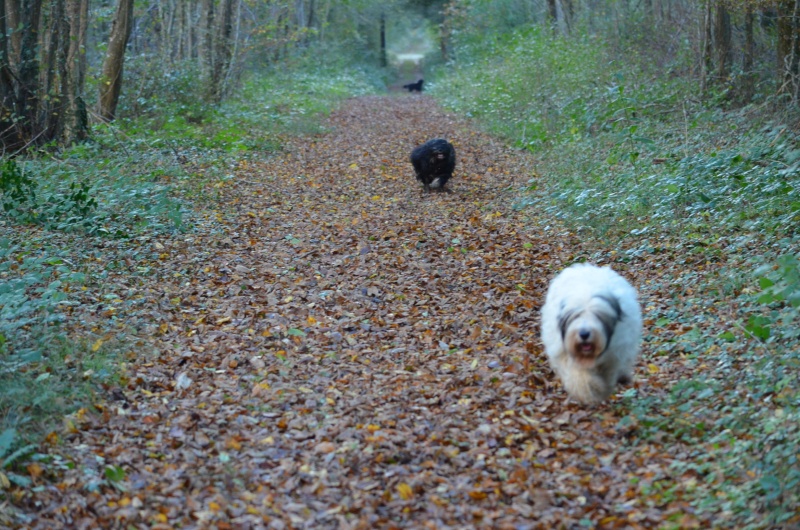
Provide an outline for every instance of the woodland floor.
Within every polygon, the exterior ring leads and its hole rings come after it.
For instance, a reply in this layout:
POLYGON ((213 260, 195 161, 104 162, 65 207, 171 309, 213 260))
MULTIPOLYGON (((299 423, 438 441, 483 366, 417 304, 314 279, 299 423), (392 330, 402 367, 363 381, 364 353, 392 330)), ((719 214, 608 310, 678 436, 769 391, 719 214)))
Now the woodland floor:
MULTIPOLYGON (((123 385, 109 390, 108 400, 73 416, 57 452, 78 463, 55 480, 40 480, 42 489, 20 500, 33 528, 574 528, 587 523, 608 528, 650 528, 671 519, 681 527, 709 526, 678 494, 660 500, 641 496, 641 485, 669 475, 672 459, 689 449, 669 439, 631 442, 633 426, 619 422, 627 414, 621 389, 607 404, 586 408, 568 400, 544 358, 538 332, 539 311, 548 282, 564 266, 589 254, 581 239, 528 209, 514 210, 513 197, 535 174, 531 155, 509 149, 441 110, 427 95, 354 98, 329 118, 330 133, 294 141, 282 154, 262 162, 242 163, 221 190, 223 200, 200 212, 195 229, 186 234, 143 240, 130 260, 116 241, 98 242, 97 256, 117 252, 128 267, 109 272, 106 292, 118 294, 74 310, 72 318, 88 328, 112 321, 124 332, 141 337, 141 349, 127 354, 123 385), (457 149, 458 165, 448 193, 423 194, 407 158, 414 145, 445 135, 457 149), (102 478, 106 465, 125 469, 124 488, 88 486, 102 478), (150 277, 131 274, 149 266, 150 277)), ((660 395, 684 370, 679 357, 651 359, 654 338, 648 335, 633 385, 640 395, 660 395)), ((613 266, 643 291, 643 307, 658 305, 658 264, 633 261, 613 266)))

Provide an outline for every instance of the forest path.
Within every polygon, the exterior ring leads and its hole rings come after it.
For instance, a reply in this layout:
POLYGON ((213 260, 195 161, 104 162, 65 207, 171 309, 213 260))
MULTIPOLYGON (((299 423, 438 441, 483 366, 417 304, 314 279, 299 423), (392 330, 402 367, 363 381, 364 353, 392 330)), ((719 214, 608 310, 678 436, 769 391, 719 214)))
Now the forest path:
MULTIPOLYGON (((514 211, 511 199, 533 175, 531 156, 505 147, 444 112, 426 95, 352 99, 330 117, 331 133, 297 140, 285 153, 265 162, 242 164, 222 190, 224 209, 210 212, 193 233, 162 244, 158 289, 148 294, 151 333, 161 355, 132 359, 127 384, 101 414, 78 415, 66 449, 82 464, 42 497, 37 527, 58 521, 66 527, 237 528, 574 528, 585 518, 610 528, 650 527, 688 509, 677 495, 657 506, 639 496, 637 483, 669 474, 670 457, 657 445, 626 446, 621 397, 592 409, 569 402, 547 366, 538 337, 538 313, 548 282, 574 256, 576 241, 556 235, 529 210, 514 211), (459 158, 450 193, 423 194, 407 158, 413 147, 437 135, 449 138, 459 158), (125 492, 106 486, 86 491, 92 469, 101 480, 107 465, 125 470, 125 492)), ((643 377, 634 384, 645 392, 643 377)))

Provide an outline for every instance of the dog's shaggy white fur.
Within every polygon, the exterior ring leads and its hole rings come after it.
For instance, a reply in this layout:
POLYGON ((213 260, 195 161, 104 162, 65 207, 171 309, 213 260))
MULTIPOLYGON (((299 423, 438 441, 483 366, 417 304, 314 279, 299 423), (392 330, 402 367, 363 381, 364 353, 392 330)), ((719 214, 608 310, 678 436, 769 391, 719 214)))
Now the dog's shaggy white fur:
POLYGON ((606 399, 613 391, 617 383, 625 384, 631 381, 634 362, 639 352, 642 333, 642 319, 636 291, 625 279, 609 268, 576 263, 563 271, 551 282, 542 311, 542 339, 551 365, 570 397, 587 404, 598 403, 606 399))

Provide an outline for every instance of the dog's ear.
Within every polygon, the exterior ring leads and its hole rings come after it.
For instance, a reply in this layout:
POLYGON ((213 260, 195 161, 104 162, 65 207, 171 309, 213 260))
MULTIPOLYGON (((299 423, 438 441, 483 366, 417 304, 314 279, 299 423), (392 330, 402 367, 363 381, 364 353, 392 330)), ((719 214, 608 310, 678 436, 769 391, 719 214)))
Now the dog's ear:
POLYGON ((561 334, 562 340, 566 339, 565 338, 567 329, 572 321, 579 316, 579 312, 572 310, 565 310, 564 310, 563 306, 558 318, 558 323, 561 334))
POLYGON ((618 298, 610 294, 600 294, 593 297, 604 301, 611 309, 613 314, 602 312, 598 313, 597 318, 602 322, 607 339, 605 340, 610 344, 611 338, 618 322, 622 319, 624 315, 618 298))
POLYGON ((624 315, 622 311, 619 299, 613 295, 609 294, 600 294, 594 296, 606 302, 612 309, 616 315, 616 320, 621 320, 624 315))

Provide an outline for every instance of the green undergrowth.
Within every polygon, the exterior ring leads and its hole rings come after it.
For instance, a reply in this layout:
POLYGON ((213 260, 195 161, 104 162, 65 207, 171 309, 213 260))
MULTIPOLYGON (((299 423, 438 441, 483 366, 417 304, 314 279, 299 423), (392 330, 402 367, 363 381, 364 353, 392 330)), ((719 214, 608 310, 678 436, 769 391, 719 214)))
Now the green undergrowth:
POLYGON ((648 502, 668 501, 680 496, 701 511, 717 514, 720 526, 740 528, 781 527, 799 521, 800 464, 796 441, 800 436, 800 340, 798 313, 800 302, 800 237, 800 139, 788 124, 798 117, 765 87, 748 107, 732 108, 724 91, 700 94, 688 50, 679 50, 656 68, 641 58, 635 48, 612 49, 601 33, 558 37, 543 29, 529 29, 462 37, 454 63, 438 69, 430 90, 442 103, 537 158, 536 172, 515 202, 581 234, 587 246, 607 255, 610 245, 624 249, 616 258, 658 268, 659 282, 641 286, 644 297, 691 288, 691 296, 674 298, 648 308, 647 320, 655 322, 651 347, 655 367, 664 359, 681 366, 682 374, 665 392, 628 393, 620 409, 632 446, 655 441, 688 448, 677 452, 674 474, 637 485, 648 502), (697 262, 698 254, 708 265, 700 271, 680 264, 697 262), (671 337, 658 332, 677 328, 688 331, 671 337))
POLYGON ((80 406, 88 406, 98 387, 113 380, 115 370, 112 364, 115 356, 114 348, 109 348, 109 342, 96 337, 74 338, 67 335, 68 320, 64 310, 75 304, 72 293, 83 289, 87 283, 87 276, 80 264, 73 262, 71 253, 36 237, 18 238, 2 237, 0 241, 0 390, 0 430, 14 429, 20 441, 38 436, 53 428, 59 418, 80 406))
POLYGON ((56 427, 65 414, 92 403, 93 397, 116 379, 119 353, 130 348, 136 337, 126 337, 123 328, 114 328, 114 318, 91 330, 70 325, 71 308, 86 303, 103 304, 108 271, 125 256, 134 256, 144 242, 191 233, 198 209, 228 207, 218 203, 219 184, 233 180, 242 161, 273 156, 287 137, 320 132, 323 117, 345 98, 377 91, 382 82, 378 73, 332 60, 320 66, 309 58, 297 57, 289 68, 247 77, 238 91, 219 106, 203 104, 192 82, 192 68, 177 68, 168 76, 137 79, 136 58, 126 75, 127 87, 139 89, 139 97, 124 93, 118 121, 108 125, 95 125, 91 141, 63 150, 50 146, 23 157, 0 159, 0 390, 0 433, 9 444, 0 455, 0 474, 9 462, 8 455, 56 427))
POLYGON ((199 75, 191 66, 173 70, 168 77, 161 79, 149 78, 148 98, 129 99, 125 108, 130 114, 117 124, 126 136, 137 138, 152 137, 157 146, 195 150, 197 156, 207 153, 259 154, 279 149, 282 137, 317 133, 321 130, 320 119, 345 98, 376 92, 383 87, 382 74, 377 70, 354 64, 343 56, 337 56, 333 51, 307 50, 274 69, 245 75, 239 87, 220 106, 209 103, 202 92, 204 83, 196 83, 199 75))
POLYGON ((623 234, 631 230, 764 230, 770 232, 790 231, 800 220, 800 143, 796 134, 780 119, 788 116, 769 109, 787 109, 777 97, 759 96, 750 107, 726 110, 724 95, 700 97, 697 79, 685 75, 690 67, 679 53, 672 63, 657 69, 637 61, 635 52, 619 58, 598 36, 554 37, 537 28, 485 38, 486 47, 464 47, 462 59, 446 70, 440 70, 431 90, 443 103, 476 121, 519 148, 529 149, 538 159, 538 174, 531 177, 529 192, 519 197, 518 206, 541 208, 575 228, 603 235, 623 234))
POLYGON ((738 298, 743 318, 709 309, 706 280, 688 274, 682 279, 685 286, 696 287, 702 295, 688 298, 684 306, 650 311, 648 317, 655 321, 655 331, 680 325, 689 331, 652 344, 652 361, 669 358, 680 360, 684 373, 666 393, 628 391, 620 409, 623 415, 620 426, 635 428, 631 443, 635 446, 653 441, 688 448, 677 452, 671 475, 638 485, 643 493, 667 501, 669 496, 687 495, 699 511, 719 514, 719 526, 741 528, 779 528, 796 522, 800 516, 800 456, 797 445, 800 434, 800 330, 798 326, 800 307, 800 268, 797 256, 788 254, 755 268, 749 283, 761 286, 748 289, 738 298))

